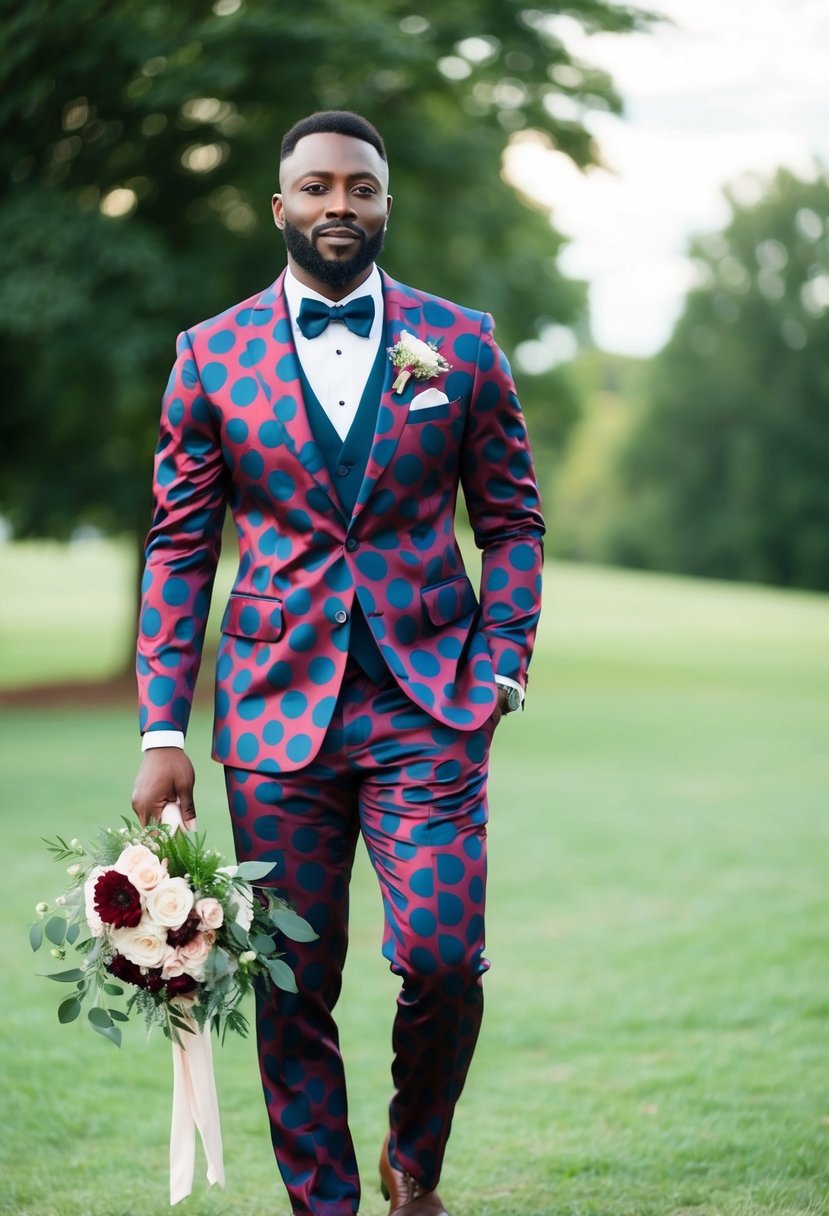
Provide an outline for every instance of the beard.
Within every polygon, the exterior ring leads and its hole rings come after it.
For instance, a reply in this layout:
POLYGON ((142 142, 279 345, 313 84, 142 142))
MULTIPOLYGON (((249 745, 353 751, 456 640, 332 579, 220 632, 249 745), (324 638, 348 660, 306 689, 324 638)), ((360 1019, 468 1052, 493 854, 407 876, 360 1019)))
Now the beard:
POLYGON ((356 225, 338 220, 318 225, 312 231, 310 240, 295 226, 286 219, 284 223, 283 234, 288 253, 300 267, 318 281, 334 289, 343 288, 370 266, 383 249, 385 230, 382 225, 372 237, 367 237, 365 232, 356 225), (361 244, 357 253, 348 259, 338 260, 324 258, 318 250, 315 242, 322 233, 331 228, 348 229, 360 238, 361 244))

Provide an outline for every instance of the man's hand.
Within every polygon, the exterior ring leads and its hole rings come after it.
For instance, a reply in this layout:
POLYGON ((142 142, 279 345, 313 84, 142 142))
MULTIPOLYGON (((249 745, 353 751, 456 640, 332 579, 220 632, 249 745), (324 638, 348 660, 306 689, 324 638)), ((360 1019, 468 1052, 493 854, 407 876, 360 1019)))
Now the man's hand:
POLYGON ((192 763, 184 751, 177 747, 161 747, 147 750, 144 754, 136 779, 132 797, 132 807, 141 825, 146 826, 150 820, 159 820, 165 804, 178 801, 185 825, 195 817, 193 794, 195 775, 192 763))
POLYGON ((508 694, 506 688, 498 687, 498 701, 492 715, 496 728, 501 719, 507 712, 507 700, 508 694))

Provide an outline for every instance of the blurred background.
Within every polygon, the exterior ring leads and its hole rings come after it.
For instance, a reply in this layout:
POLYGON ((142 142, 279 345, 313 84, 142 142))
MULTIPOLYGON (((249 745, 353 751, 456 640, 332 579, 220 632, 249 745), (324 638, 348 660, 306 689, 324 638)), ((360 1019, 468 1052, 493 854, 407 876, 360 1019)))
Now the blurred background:
POLYGON ((149 477, 160 399, 178 331, 259 289, 277 275, 285 256, 269 215, 281 134, 298 116, 322 107, 354 107, 380 125, 390 150, 395 210, 383 264, 393 275, 493 313, 529 418, 551 527, 548 553, 557 557, 821 590, 829 589, 829 237, 828 8, 809 0, 750 0, 725 6, 696 0, 662 0, 645 7, 588 0, 532 8, 500 0, 424 0, 416 10, 395 0, 177 3, 34 2, 4 5, 8 52, 3 63, 0 342, 5 399, 0 416, 0 528, 7 545, 37 537, 78 543, 117 536, 132 554, 118 576, 134 582, 149 509, 149 477))
MULTIPOLYGON (((395 204, 382 266, 405 282, 493 313, 527 413, 549 524, 545 601, 526 710, 498 728, 491 784, 488 1019, 456 1123, 444 1181, 454 1216, 816 1216, 827 1208, 827 987, 829 793, 829 8, 824 0, 567 0, 3 0, 0 106, 0 768, 6 852, 14 861, 0 933, 5 1018, 0 1057, 10 1108, 0 1116, 0 1212, 20 1216, 151 1216, 165 1203, 167 1045, 135 1031, 118 1062, 87 1027, 58 1027, 46 960, 27 960, 26 932, 36 903, 63 889, 39 836, 89 837, 128 811, 139 746, 132 662, 136 597, 158 415, 178 332, 268 285, 285 262, 270 213, 282 132, 314 108, 355 108, 377 123, 388 145, 395 204)), ((351 956, 339 1016, 350 1069, 350 1111, 368 1182, 383 1130, 393 981, 380 960, 377 886, 360 856, 353 886, 351 956)), ((229 1190, 188 1200, 190 1216, 250 1216, 276 1188, 250 1043, 218 1054, 229 1190)), ((211 672, 205 670, 187 744, 196 764, 198 817, 218 849, 232 851, 220 769, 209 762, 211 672)), ((231 532, 214 594, 213 636, 235 568, 231 532)), ((360 1211, 380 1216, 380 1196, 370 1191, 360 1211)))

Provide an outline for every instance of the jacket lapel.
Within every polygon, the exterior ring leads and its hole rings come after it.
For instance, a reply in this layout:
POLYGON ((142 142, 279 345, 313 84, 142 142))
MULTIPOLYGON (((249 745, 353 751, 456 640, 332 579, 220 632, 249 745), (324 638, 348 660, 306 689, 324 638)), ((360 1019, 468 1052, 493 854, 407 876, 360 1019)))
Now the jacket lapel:
POLYGON ((272 415, 281 426, 286 447, 326 495, 335 511, 344 519, 341 506, 322 453, 313 437, 299 374, 299 364, 283 287, 284 271, 275 282, 262 293, 250 310, 249 324, 266 344, 266 358, 262 361, 268 369, 268 380, 257 374, 261 386, 270 404, 272 415))
MULTIPOLYGON (((352 520, 357 518, 366 505, 378 482, 394 456, 406 423, 409 405, 417 386, 412 378, 401 393, 392 393, 392 385, 397 373, 389 358, 386 362, 384 384, 379 407, 374 438, 365 473, 354 510, 352 520)), ((381 271, 384 297, 384 344, 387 349, 396 345, 402 331, 406 330, 418 337, 423 337, 422 303, 419 297, 381 271)))

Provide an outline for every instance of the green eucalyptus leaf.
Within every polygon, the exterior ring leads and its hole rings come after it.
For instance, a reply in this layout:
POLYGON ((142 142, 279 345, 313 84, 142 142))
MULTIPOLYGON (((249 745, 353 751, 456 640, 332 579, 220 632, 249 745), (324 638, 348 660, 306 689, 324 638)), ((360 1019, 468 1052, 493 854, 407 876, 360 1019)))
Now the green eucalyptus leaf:
POLYGON ((62 917, 54 916, 45 923, 44 930, 46 938, 56 946, 62 946, 66 938, 66 933, 67 927, 66 920, 62 917))
POLYGON ((81 928, 80 924, 76 923, 68 926, 66 933, 66 941, 73 946, 80 936, 81 928))
POLYGON ((276 948, 274 942, 268 935, 261 933, 257 933, 252 936, 250 940, 251 948, 261 955, 268 955, 273 953, 276 948))
POLYGON ((121 1047, 122 1037, 121 1030, 117 1027, 111 1024, 104 1026, 100 1026, 91 1022, 94 1030, 114 1043, 117 1047, 121 1047))
POLYGON ((36 921, 31 927, 29 934, 29 938, 31 947, 34 953, 40 948, 43 940, 43 921, 36 921))
POLYGON ((110 1008, 108 1012, 112 1019, 119 1022, 128 1022, 129 1020, 128 1015, 121 1011, 116 1009, 110 1008))
POLYGON ((103 984, 103 990, 106 994, 115 996, 123 994, 124 990, 120 985, 109 982, 103 984))
POLYGON ((95 1006, 88 1011, 88 1020, 97 1028, 102 1028, 112 1026, 112 1019, 108 1011, 101 1007, 95 1006))
POLYGON ((249 949, 249 935, 237 922, 231 922, 227 927, 227 933, 231 940, 242 949, 249 949))
POLYGON ((72 983, 85 980, 85 972, 77 968, 44 976, 43 977, 57 982, 66 983, 72 983))
POLYGON ((296 993, 298 990, 295 978, 292 970, 284 960, 267 958, 263 961, 275 985, 286 991, 296 993))
POLYGON ((270 918, 273 923, 285 936, 294 941, 305 942, 316 940, 318 936, 308 921, 303 918, 292 909, 278 907, 271 914, 270 918))
POLYGON ((274 870, 276 862, 266 862, 250 861, 241 863, 238 867, 236 873, 236 877, 242 879, 247 882, 254 882, 267 876, 274 870))
POLYGON ((58 1008, 58 1019, 61 1024, 67 1024, 77 1019, 81 1011, 81 1002, 77 997, 73 996, 63 1001, 58 1008))

